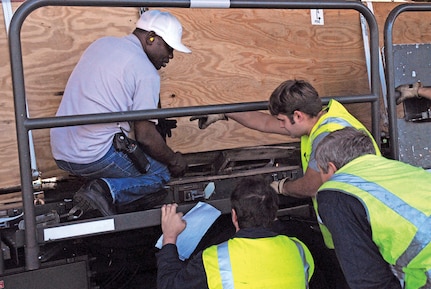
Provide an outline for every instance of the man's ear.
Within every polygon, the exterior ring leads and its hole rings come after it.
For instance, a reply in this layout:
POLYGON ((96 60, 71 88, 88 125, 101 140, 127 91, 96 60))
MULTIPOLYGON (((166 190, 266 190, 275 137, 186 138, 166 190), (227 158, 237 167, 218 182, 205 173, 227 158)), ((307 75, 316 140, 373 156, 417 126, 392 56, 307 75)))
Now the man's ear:
POLYGON ((331 175, 335 173, 338 169, 333 162, 328 162, 328 173, 332 174, 331 175))
POLYGON ((303 115, 301 111, 295 110, 292 115, 293 119, 299 120, 303 118, 303 115))
POLYGON ((156 35, 154 31, 151 31, 147 33, 146 37, 145 41, 146 39, 146 44, 149 45, 151 45, 155 40, 156 35))
POLYGON ((231 213, 232 222, 237 232, 239 229, 238 219, 237 216, 236 211, 232 208, 231 213))
POLYGON ((294 121, 297 122, 301 122, 307 119, 309 119, 309 118, 308 114, 305 113, 301 111, 297 110, 294 111, 292 116, 294 121))
POLYGON ((323 171, 321 168, 322 167, 319 167, 321 182, 324 183, 328 181, 335 173, 337 170, 336 166, 332 162, 328 162, 327 165, 327 171, 325 174, 323 171))

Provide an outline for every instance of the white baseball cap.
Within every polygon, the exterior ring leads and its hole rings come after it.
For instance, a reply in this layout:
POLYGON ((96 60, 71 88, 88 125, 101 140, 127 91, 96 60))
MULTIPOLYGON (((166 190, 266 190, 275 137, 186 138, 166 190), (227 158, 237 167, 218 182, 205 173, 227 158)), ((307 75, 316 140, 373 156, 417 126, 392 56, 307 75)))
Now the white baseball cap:
POLYGON ((140 18, 136 23, 136 27, 148 31, 153 31, 165 41, 169 46, 178 51, 190 54, 191 50, 182 44, 181 40, 182 36, 182 26, 178 19, 174 16, 168 12, 164 12, 157 10, 148 10, 150 11, 143 12, 140 18))

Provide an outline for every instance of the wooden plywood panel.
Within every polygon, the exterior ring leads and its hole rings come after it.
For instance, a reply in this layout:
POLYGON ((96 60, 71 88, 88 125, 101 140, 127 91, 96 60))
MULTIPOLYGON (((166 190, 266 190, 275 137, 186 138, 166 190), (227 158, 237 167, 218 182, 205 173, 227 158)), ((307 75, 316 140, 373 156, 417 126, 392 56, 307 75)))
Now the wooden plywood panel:
MULTIPOLYGON (((30 117, 39 117, 54 116, 60 101, 62 92, 69 76, 84 49, 94 40, 105 35, 124 35, 129 32, 139 15, 138 9, 106 8, 44 7, 35 11, 28 16, 23 26, 21 35, 26 91, 30 117)), ((2 110, 1 124, 0 128, 3 137, 0 141, 1 150, 0 157, 0 188, 15 186, 19 184, 19 170, 16 143, 15 123, 13 109, 13 98, 10 73, 9 55, 7 39, 5 34, 1 34, 0 41, 1 57, 0 67, 1 87, 0 91, 1 97, 0 102, 6 109, 2 110)), ((43 177, 66 175, 58 170, 52 158, 48 130, 32 131, 34 142, 37 167, 41 172, 43 177)), ((0 20, 0 31, 5 31, 4 20, 0 20)), ((20 3, 13 3, 13 12, 19 7, 20 3)))
MULTIPOLYGON (((176 107, 267 100, 273 89, 281 82, 290 78, 306 79, 316 87, 322 96, 339 96, 366 93, 368 84, 359 18, 357 11, 324 10, 325 24, 321 26, 311 25, 310 10, 194 9, 173 8, 168 10, 177 16, 184 25, 184 43, 192 49, 192 54, 175 53, 175 57, 166 68, 161 70, 162 84, 161 98, 163 107, 176 107)), ((84 49, 94 40, 107 35, 122 36, 131 32, 138 17, 138 8, 55 7, 45 7, 31 13, 24 24, 22 35, 26 89, 31 117, 53 116, 61 99, 61 95, 69 75, 84 49)), ((244 128, 232 121, 217 123, 205 130, 199 130, 195 122, 189 122, 188 118, 180 118, 172 137, 168 141, 172 148, 186 153, 191 152, 296 141, 285 137, 263 134, 244 128)), ((5 108, 2 113, 0 129, 4 137, 0 141, 1 152, 0 161, 8 166, 0 166, 0 187, 19 184, 10 72, 8 58, 1 56, 0 61, 0 105, 5 108)), ((48 130, 34 131, 37 162, 43 177, 49 177, 60 173, 52 159, 50 151, 48 130)), ((400 38, 413 39, 424 30, 429 35, 429 25, 408 18, 406 27, 401 27, 400 38)), ((370 107, 366 105, 348 105, 349 110, 370 128, 370 107)), ((381 30, 386 16, 395 3, 380 3, 374 5, 381 30)), ((7 38, 0 34, 0 55, 7 55, 7 38)), ((0 30, 4 31, 4 20, 0 18, 0 30)), ((14 2, 14 10, 20 4, 14 2)))
MULTIPOLYGON (((325 11, 325 26, 311 26, 310 10, 207 10, 197 9, 190 12, 182 13, 172 10, 185 23, 186 41, 193 51, 190 56, 177 53, 172 63, 161 74, 167 77, 162 88, 162 104, 166 107, 174 107, 201 104, 234 103, 244 101, 266 101, 274 88, 283 81, 291 78, 306 79, 316 86, 322 96, 337 96, 362 93, 367 91, 366 70, 359 21, 359 14, 353 11, 325 11)), ((195 123, 191 126, 186 118, 180 120, 179 126, 183 132, 177 129, 170 143, 187 151, 199 151, 211 148, 217 149, 252 145, 294 141, 290 138, 264 134, 246 129, 232 121, 218 123, 203 131, 198 129, 195 123)))

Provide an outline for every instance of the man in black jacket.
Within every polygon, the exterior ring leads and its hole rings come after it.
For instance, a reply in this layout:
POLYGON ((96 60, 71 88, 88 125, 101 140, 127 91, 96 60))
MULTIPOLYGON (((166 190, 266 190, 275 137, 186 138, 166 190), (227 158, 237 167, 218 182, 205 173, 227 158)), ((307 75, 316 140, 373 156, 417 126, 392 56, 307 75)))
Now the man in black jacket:
POLYGON ((270 230, 278 209, 278 198, 275 192, 263 178, 249 177, 241 180, 236 187, 231 196, 232 212, 232 221, 236 229, 236 234, 229 240, 218 245, 211 246, 184 262, 179 259, 176 244, 177 238, 187 225, 182 218, 182 213, 176 213, 177 204, 163 205, 161 209, 162 216, 161 223, 163 234, 163 247, 157 254, 157 262, 158 272, 157 281, 159 289, 167 288, 171 289, 180 288, 220 288, 221 284, 229 284, 228 288, 233 288, 238 284, 246 285, 255 288, 308 288, 308 284, 314 271, 314 261, 307 247, 298 239, 276 234, 270 230))

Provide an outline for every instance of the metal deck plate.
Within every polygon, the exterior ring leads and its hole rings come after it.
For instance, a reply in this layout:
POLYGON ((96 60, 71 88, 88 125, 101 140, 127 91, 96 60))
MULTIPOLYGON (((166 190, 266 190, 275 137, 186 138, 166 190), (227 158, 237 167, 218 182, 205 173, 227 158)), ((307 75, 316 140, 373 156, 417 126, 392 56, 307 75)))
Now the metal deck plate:
POLYGON ((413 83, 419 81, 421 81, 424 86, 431 86, 431 44, 400 44, 400 45, 393 45, 395 75, 395 88, 399 85, 413 83))
MULTIPOLYGON (((397 120, 399 147, 399 157, 401 161, 417 166, 425 168, 431 168, 431 156, 430 152, 431 146, 430 138, 431 132, 431 122, 427 121, 415 121, 416 119, 423 120, 428 119, 420 115, 426 115, 429 110, 431 102, 425 99, 410 99, 403 102, 405 118, 397 120)), ((393 49, 394 57, 394 73, 395 87, 404 84, 410 84, 420 81, 423 86, 431 86, 431 44, 403 44, 399 45, 394 45, 393 49)))
POLYGON ((403 119, 398 119, 398 128, 399 148, 399 152, 400 160, 407 163, 427 169, 431 168, 431 144, 430 140, 431 132, 431 122, 410 122, 403 119))

